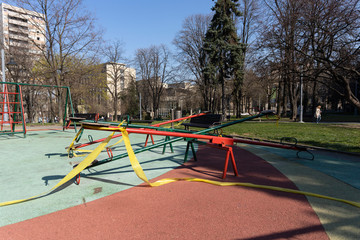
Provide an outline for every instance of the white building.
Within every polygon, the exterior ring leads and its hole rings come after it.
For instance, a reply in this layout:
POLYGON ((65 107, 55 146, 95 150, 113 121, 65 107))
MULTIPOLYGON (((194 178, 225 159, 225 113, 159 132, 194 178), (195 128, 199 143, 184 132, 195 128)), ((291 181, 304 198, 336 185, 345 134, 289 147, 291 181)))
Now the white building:
POLYGON ((120 63, 110 62, 106 62, 108 63, 104 63, 104 70, 106 74, 106 81, 108 92, 109 99, 112 101, 117 98, 117 104, 116 102, 117 110, 113 109, 112 115, 120 115, 124 113, 122 113, 120 95, 129 87, 131 83, 135 83, 136 77, 136 70, 133 68, 127 67, 126 64, 120 63))
POLYGON ((42 52, 45 47, 46 42, 45 35, 45 24, 43 15, 39 13, 14 6, 5 3, 1 3, 0 22, 0 29, 1 45, 4 44, 4 48, 6 52, 10 52, 10 54, 17 52, 27 53, 27 55, 39 56, 42 52))

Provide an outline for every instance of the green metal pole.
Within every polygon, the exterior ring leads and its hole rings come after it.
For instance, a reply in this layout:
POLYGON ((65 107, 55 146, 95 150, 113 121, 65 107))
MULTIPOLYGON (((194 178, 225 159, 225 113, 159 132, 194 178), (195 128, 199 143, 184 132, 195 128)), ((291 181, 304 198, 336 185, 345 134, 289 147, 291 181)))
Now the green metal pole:
MULTIPOLYGON (((232 125, 249 120, 273 113, 273 111, 272 111, 266 110, 268 111, 264 111, 259 114, 246 118, 238 120, 211 128, 196 132, 193 133, 196 134, 206 133, 213 130, 222 128, 223 127, 232 125)), ((135 154, 150 150, 161 146, 179 141, 185 139, 181 137, 179 137, 166 141, 160 142, 156 144, 150 146, 144 147, 140 149, 134 150, 135 154)), ((94 164, 86 168, 90 168, 96 166, 101 165, 110 161, 117 160, 129 156, 127 152, 122 154, 112 157, 114 158, 109 158, 101 160, 94 164)))
MULTIPOLYGON (((18 122, 17 121, 17 112, 16 114, 18 106, 17 102, 19 101, 19 86, 17 83, 15 86, 15 93, 16 93, 14 97, 14 101, 13 114, 13 122, 18 122)), ((13 132, 15 132, 15 123, 12 123, 12 126, 11 127, 13 132)), ((11 101, 8 98, 9 102, 11 101)))
MULTIPOLYGON (((63 129, 65 129, 66 120, 67 112, 67 107, 68 95, 68 91, 66 91, 66 99, 64 112, 63 121, 63 129)), ((76 132, 76 129, 75 130, 76 132)))
MULTIPOLYGON (((191 131, 180 129, 175 129, 160 127, 149 126, 133 124, 126 124, 126 123, 120 126, 124 127, 135 128, 140 128, 149 129, 165 131, 176 132, 191 133, 191 131)), ((120 124, 118 123, 117 123, 101 121, 100 123, 112 126, 117 126, 120 124)), ((92 123, 95 121, 91 120, 84 120, 80 122, 88 122, 92 123)))
POLYGON ((17 85, 19 86, 20 106, 22 119, 23 127, 24 139, 26 136, 26 120, 24 114, 23 103, 22 90, 21 85, 17 85))
MULTIPOLYGON (((65 126, 66 122, 67 108, 69 104, 70 106, 70 108, 72 117, 74 117, 74 111, 71 97, 70 88, 68 87, 66 87, 67 91, 66 92, 66 97, 65 108, 63 122, 63 129, 66 129, 64 128, 65 126)), ((75 132, 77 132, 75 120, 74 122, 74 126, 75 132)))

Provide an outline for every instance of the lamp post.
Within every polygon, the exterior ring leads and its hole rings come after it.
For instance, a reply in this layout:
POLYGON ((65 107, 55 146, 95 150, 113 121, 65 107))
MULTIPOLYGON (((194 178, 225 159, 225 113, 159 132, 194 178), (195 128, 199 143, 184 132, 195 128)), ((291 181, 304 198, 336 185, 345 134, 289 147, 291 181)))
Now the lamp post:
MULTIPOLYGON (((358 81, 355 81, 355 97, 358 98, 358 81)), ((358 114, 358 110, 356 106, 355 108, 354 115, 357 116, 358 114)))
POLYGON ((142 115, 141 102, 141 93, 139 93, 139 115, 140 113, 139 117, 141 121, 142 119, 142 115))
POLYGON ((299 123, 304 123, 303 118, 303 80, 302 73, 302 69, 301 67, 300 78, 300 116, 299 123))

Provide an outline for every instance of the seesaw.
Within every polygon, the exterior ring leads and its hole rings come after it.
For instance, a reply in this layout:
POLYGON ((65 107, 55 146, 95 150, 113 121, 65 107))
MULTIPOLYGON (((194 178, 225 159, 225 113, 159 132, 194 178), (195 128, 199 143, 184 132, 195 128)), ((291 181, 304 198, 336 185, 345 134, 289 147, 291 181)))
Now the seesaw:
MULTIPOLYGON (((176 122, 178 122, 197 117, 202 116, 208 114, 206 111, 205 113, 201 113, 181 118, 171 120, 163 122, 148 126, 135 124, 129 124, 129 119, 127 119, 126 127, 129 128, 151 129, 162 131, 168 131, 175 132, 173 131, 182 132, 189 132, 185 130, 175 129, 165 128, 161 127, 161 126, 169 124, 176 122)), ((99 143, 105 140, 107 138, 102 138, 97 140, 93 140, 91 136, 91 135, 88 136, 89 142, 81 144, 76 144, 73 146, 73 150, 82 148, 91 145, 99 143)), ((93 123, 99 123, 94 125, 97 126, 101 126, 103 125, 108 126, 118 126, 119 124, 108 122, 100 121, 102 122, 92 121, 83 121, 80 123, 85 123, 89 125, 93 123)), ((153 144, 154 144, 154 141, 152 135, 148 134, 147 135, 145 142, 145 146, 146 148, 147 144, 149 136, 150 136, 153 144)), ((122 136, 122 134, 121 133, 113 136, 112 138, 117 138, 122 136)), ((80 133, 79 138, 80 139, 76 139, 76 143, 80 140, 82 133, 80 133)))
MULTIPOLYGON (((192 140, 197 139, 208 141, 209 146, 227 151, 222 179, 226 177, 229 157, 231 157, 234 173, 237 177, 238 174, 236 166, 235 159, 233 155, 232 146, 234 142, 233 138, 210 135, 206 135, 210 132, 219 129, 267 115, 274 114, 273 111, 268 110, 260 113, 259 114, 242 119, 229 122, 196 132, 192 132, 184 130, 179 131, 177 130, 161 129, 158 127, 153 127, 137 125, 138 128, 133 128, 128 124, 123 124, 119 126, 113 123, 101 123, 81 122, 83 129, 106 131, 115 132, 120 131, 120 127, 125 127, 128 133, 157 135, 169 137, 164 141, 135 150, 134 151, 135 154, 153 149, 162 146, 169 144, 182 140, 188 141, 187 150, 185 156, 185 160, 190 145, 195 157, 195 153, 192 140), (176 137, 171 140, 170 137, 176 137)), ((111 161, 117 160, 128 156, 128 152, 114 156, 108 152, 109 157, 100 161, 96 160, 91 165, 86 168, 87 169, 107 163, 111 161)))

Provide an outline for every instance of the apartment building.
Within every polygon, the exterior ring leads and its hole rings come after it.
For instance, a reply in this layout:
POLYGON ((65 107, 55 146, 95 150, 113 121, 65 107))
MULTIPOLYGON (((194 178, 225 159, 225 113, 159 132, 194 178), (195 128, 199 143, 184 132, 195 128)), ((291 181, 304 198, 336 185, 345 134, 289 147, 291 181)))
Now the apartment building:
POLYGON ((40 55, 45 47, 46 42, 45 35, 45 23, 42 14, 14 6, 5 3, 1 3, 0 21, 0 29, 1 45, 3 45, 6 52, 10 55, 20 53, 25 53, 29 56, 33 56, 35 57, 40 55))
POLYGON ((113 62, 108 62, 103 64, 104 68, 104 72, 106 73, 106 80, 108 96, 113 102, 117 97, 117 102, 116 104, 117 108, 115 112, 114 106, 114 102, 112 105, 114 110, 110 113, 107 115, 119 115, 123 114, 121 107, 122 105, 119 98, 122 93, 128 89, 131 83, 135 83, 136 77, 136 70, 133 68, 127 67, 126 64, 113 62))
POLYGON ((106 62, 104 66, 106 73, 106 77, 107 83, 112 92, 113 90, 114 92, 115 84, 117 85, 117 92, 120 92, 124 90, 128 87, 130 83, 135 81, 136 77, 136 71, 134 68, 130 68, 125 65, 127 64, 111 62, 106 62))

